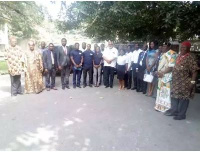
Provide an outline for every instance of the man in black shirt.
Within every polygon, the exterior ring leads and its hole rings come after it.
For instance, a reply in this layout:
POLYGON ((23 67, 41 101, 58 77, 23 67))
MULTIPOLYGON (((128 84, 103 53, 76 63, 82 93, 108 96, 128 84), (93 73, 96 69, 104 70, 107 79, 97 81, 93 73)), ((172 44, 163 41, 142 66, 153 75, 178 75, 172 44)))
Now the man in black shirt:
POLYGON ((91 44, 89 44, 87 45, 87 49, 84 53, 83 51, 83 85, 84 89, 87 85, 86 83, 87 73, 89 73, 89 86, 92 87, 92 78, 93 64, 93 60, 94 52, 91 51, 91 44))

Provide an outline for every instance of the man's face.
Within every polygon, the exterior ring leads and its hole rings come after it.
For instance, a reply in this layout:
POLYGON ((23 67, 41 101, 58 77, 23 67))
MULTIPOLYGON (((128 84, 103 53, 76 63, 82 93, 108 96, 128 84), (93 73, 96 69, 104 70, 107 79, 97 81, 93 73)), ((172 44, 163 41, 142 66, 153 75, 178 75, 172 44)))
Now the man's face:
POLYGON ((15 47, 17 42, 15 38, 11 38, 10 42, 12 47, 15 47))
POLYGON ((108 45, 109 49, 112 49, 113 47, 113 42, 109 41, 108 45))
POLYGON ((87 46, 87 50, 90 50, 91 49, 91 45, 89 43, 87 46))
POLYGON ((79 44, 77 44, 79 43, 75 44, 75 49, 79 50, 79 44))
POLYGON ((84 41, 82 44, 82 48, 85 49, 86 47, 86 43, 84 41))
POLYGON ((143 48, 144 51, 148 50, 147 49, 147 45, 144 45, 143 48))
POLYGON ((41 47, 43 50, 46 46, 45 42, 41 42, 41 47))
POLYGON ((67 40, 66 39, 62 39, 61 44, 62 42, 62 46, 66 46, 67 42, 67 40))
POLYGON ((49 50, 52 51, 53 51, 54 47, 51 43, 49 46, 49 50))
POLYGON ((30 44, 29 42, 29 47, 31 51, 33 51, 35 46, 35 45, 32 41, 30 44))
POLYGON ((139 48, 138 44, 135 44, 135 50, 138 50, 139 48))
POLYGON ((101 44, 101 50, 104 50, 105 47, 104 44, 101 44))
POLYGON ((162 51, 165 52, 167 51, 167 45, 163 45, 162 47, 162 51))
POLYGON ((160 47, 158 48, 159 52, 162 52, 162 46, 158 46, 160 47))
POLYGON ((189 48, 187 46, 183 45, 181 46, 181 50, 180 54, 182 55, 186 54, 189 50, 189 48))

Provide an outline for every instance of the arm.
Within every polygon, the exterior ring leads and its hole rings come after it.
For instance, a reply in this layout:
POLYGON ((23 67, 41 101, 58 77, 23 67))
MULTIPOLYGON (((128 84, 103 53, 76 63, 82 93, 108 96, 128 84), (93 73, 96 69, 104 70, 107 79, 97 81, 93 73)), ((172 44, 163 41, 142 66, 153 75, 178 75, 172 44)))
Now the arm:
POLYGON ((57 53, 57 63, 59 70, 63 70, 62 69, 60 61, 60 47, 57 53))
POLYGON ((83 56, 81 56, 81 64, 80 62, 79 67, 81 67, 83 62, 83 56))
POLYGON ((74 62, 73 57, 74 56, 70 56, 70 58, 74 66, 78 67, 78 65, 74 62))
POLYGON ((42 55, 43 61, 43 63, 45 71, 46 71, 47 67, 46 58, 46 54, 47 53, 43 52, 43 57, 42 55))

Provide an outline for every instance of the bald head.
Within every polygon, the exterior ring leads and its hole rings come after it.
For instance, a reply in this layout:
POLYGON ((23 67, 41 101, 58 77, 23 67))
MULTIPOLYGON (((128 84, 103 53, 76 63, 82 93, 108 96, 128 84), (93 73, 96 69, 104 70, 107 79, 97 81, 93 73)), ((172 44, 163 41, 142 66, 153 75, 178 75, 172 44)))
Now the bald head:
POLYGON ((108 42, 108 46, 111 50, 113 47, 113 42, 109 40, 108 42))
POLYGON ((43 40, 41 43, 41 48, 44 49, 45 49, 46 45, 46 44, 43 40))
POLYGON ((28 42, 29 48, 32 52, 33 51, 35 46, 35 42, 32 40, 31 40, 28 42))
POLYGON ((10 43, 12 47, 15 47, 17 43, 16 37, 12 36, 11 38, 10 36, 10 43))

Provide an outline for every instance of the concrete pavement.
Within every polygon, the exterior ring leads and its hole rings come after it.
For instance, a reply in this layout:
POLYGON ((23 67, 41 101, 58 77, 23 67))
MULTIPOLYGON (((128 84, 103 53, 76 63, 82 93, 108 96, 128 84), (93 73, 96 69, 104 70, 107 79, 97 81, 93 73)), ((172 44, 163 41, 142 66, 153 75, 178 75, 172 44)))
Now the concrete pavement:
POLYGON ((70 81, 71 90, 62 90, 60 87, 60 78, 57 76, 56 83, 59 89, 58 91, 44 91, 39 94, 22 95, 15 97, 10 97, 10 81, 8 75, 0 76, 0 138, 0 150, 34 150, 38 151, 45 150, 74 150, 78 151, 85 150, 101 151, 144 150, 200 150, 200 95, 196 95, 194 100, 190 104, 186 120, 176 121, 171 117, 164 116, 163 113, 157 112, 153 109, 155 100, 144 95, 131 90, 119 91, 118 90, 116 81, 113 89, 106 89, 102 86, 98 88, 94 88, 87 87, 84 89, 73 89, 70 81))

